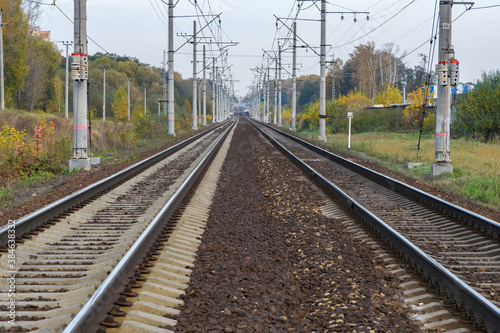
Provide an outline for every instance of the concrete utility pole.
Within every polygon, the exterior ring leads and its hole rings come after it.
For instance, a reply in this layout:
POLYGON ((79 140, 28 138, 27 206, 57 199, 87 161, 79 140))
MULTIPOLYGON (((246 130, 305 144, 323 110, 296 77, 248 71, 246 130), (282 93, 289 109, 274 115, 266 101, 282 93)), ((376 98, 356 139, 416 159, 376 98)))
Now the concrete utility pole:
POLYGON ((67 46, 66 47, 66 60, 65 81, 65 118, 68 119, 69 117, 69 89, 69 76, 68 72, 69 68, 69 45, 73 45, 71 41, 63 41, 63 45, 67 46))
POLYGON ((192 127, 193 131, 198 129, 197 124, 197 80, 196 82, 197 76, 197 72, 196 41, 196 36, 197 32, 196 25, 196 21, 193 21, 193 92, 192 115, 192 127))
POLYGON ((130 115, 131 113, 130 110, 131 112, 130 103, 130 79, 128 82, 128 121, 129 123, 131 119, 130 115))
POLYGON ((169 0, 169 33, 168 66, 169 64, 168 73, 168 134, 175 136, 175 125, 174 104, 175 100, 174 89, 174 42, 173 34, 174 30, 173 18, 174 20, 174 7, 173 0, 169 0))
MULTIPOLYGON (((167 65, 166 52, 164 49, 163 56, 163 81, 163 111, 166 116, 167 113, 167 107, 168 103, 167 98, 167 65)), ((157 121, 160 121, 160 117, 158 118, 159 120, 157 121)))
POLYGON ((266 111, 267 107, 266 103, 267 97, 267 71, 264 72, 263 85, 263 101, 264 101, 262 113, 262 120, 265 124, 266 122, 266 111))
POLYGON ((403 89, 402 104, 405 105, 406 103, 406 83, 407 85, 406 81, 401 82, 403 83, 403 89))
POLYGON ((278 62, 276 58, 275 61, 275 73, 274 96, 273 101, 274 107, 273 120, 273 124, 276 125, 277 125, 277 107, 278 87, 278 62))
POLYGON ((104 68, 103 75, 103 121, 107 120, 106 119, 106 68, 104 68))
POLYGON ((282 109, 282 102, 281 83, 281 76, 282 70, 281 57, 282 49, 280 45, 279 44, 278 57, 278 126, 281 127, 282 125, 282 117, 281 113, 282 109))
POLYGON ((0 106, 1 110, 5 110, 5 99, 4 80, 4 69, 3 48, 3 24, 4 26, 3 19, 3 8, 0 13, 0 106))
POLYGON ((216 92, 217 94, 216 88, 217 90, 216 83, 216 66, 215 59, 213 63, 212 78, 212 123, 217 123, 216 103, 216 92))
POLYGON ((320 86, 319 121, 319 130, 318 141, 326 141, 326 80, 326 0, 321 0, 321 43, 320 66, 320 86))
POLYGON ((297 100, 296 87, 297 83, 296 79, 297 61, 296 57, 297 53, 297 24, 298 23, 294 22, 293 27, 293 52, 292 75, 292 107, 291 122, 291 126, 290 130, 292 131, 296 131, 296 108, 297 100))
POLYGON ((203 103, 203 121, 202 125, 205 126, 207 125, 206 118, 206 103, 207 105, 206 98, 206 48, 204 44, 203 46, 203 103))
POLYGON ((202 103, 202 79, 198 79, 197 81, 198 97, 198 120, 197 118, 198 125, 201 125, 202 123, 202 116, 203 118, 202 111, 203 108, 202 103))
POLYGON ((91 164, 88 158, 88 146, 87 103, 88 63, 87 38, 87 21, 86 4, 87 0, 75 0, 74 5, 74 52, 72 55, 72 79, 74 80, 73 115, 73 140, 72 157, 69 163, 69 169, 90 169, 91 164))
POLYGON ((335 89, 335 57, 336 56, 332 55, 332 101, 336 100, 335 99, 336 92, 335 89))
POLYGON ((218 123, 220 120, 220 98, 221 88, 219 84, 219 68, 217 65, 216 68, 215 80, 216 84, 216 119, 218 123))
POLYGON ((270 67, 268 62, 267 83, 266 81, 267 86, 266 97, 266 113, 265 122, 268 123, 270 122, 269 119, 270 103, 269 105, 270 99, 270 67))
POLYGON ((454 52, 452 44, 452 1, 440 1, 440 5, 439 50, 437 70, 438 74, 437 101, 436 124, 435 158, 435 162, 431 167, 431 175, 436 176, 446 172, 453 173, 453 167, 450 163, 450 130, 451 108, 451 86, 458 84, 458 63, 454 58, 454 52))
MULTIPOLYGON (((158 114, 157 116, 158 120, 156 121, 160 122, 161 107, 161 103, 162 102, 158 101, 158 114)), ((165 102, 162 103, 165 104, 165 102)))

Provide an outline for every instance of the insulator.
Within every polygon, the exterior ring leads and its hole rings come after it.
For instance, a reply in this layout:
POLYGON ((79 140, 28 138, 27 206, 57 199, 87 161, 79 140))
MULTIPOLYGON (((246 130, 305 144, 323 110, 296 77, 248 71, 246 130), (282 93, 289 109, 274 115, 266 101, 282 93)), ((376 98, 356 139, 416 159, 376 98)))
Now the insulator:
POLYGON ((448 67, 445 61, 436 65, 436 70, 438 77, 438 85, 445 86, 447 86, 449 83, 448 72, 448 67))
POLYGON ((81 79, 80 72, 80 67, 81 59, 80 61, 81 55, 78 53, 73 53, 72 55, 71 72, 71 76, 72 80, 79 80, 81 79))
POLYGON ((76 53, 72 53, 72 62, 71 66, 72 66, 71 76, 72 80, 76 80, 78 81, 83 80, 87 80, 88 78, 88 55, 76 53))
POLYGON ((449 69, 450 85, 453 86, 457 86, 459 83, 459 61, 454 58, 451 58, 449 61, 449 69))

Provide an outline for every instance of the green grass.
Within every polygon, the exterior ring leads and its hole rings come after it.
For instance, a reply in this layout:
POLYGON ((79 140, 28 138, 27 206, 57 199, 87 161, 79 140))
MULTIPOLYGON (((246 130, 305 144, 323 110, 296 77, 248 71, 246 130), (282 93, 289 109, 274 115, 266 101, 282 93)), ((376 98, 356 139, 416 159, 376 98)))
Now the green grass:
POLYGON ((54 178, 55 176, 53 173, 45 171, 41 171, 28 176, 21 176, 20 179, 21 181, 28 182, 33 182, 41 180, 46 180, 54 178))
POLYGON ((0 188, 0 209, 4 209, 3 208, 12 204, 11 200, 12 194, 10 190, 4 187, 0 188))
MULTIPOLYGON (((363 133, 353 134, 351 140, 351 154, 377 163, 389 169, 406 175, 449 193, 455 194, 495 209, 500 209, 500 175, 496 172, 500 167, 500 146, 498 142, 486 143, 474 140, 452 139, 450 144, 451 156, 451 163, 454 168, 453 174, 444 174, 437 177, 430 176, 431 164, 434 164, 435 137, 432 133, 423 134, 421 142, 421 148, 417 155, 418 133, 367 132, 363 133), (421 162, 425 165, 411 169, 406 168, 406 162, 421 162)), ((325 145, 334 151, 347 153, 347 133, 328 134, 328 141, 325 145)), ((308 130, 297 132, 301 136, 308 138, 315 134, 314 140, 317 140, 317 132, 308 130)))
POLYGON ((470 180, 468 185, 464 188, 463 194, 478 202, 488 203, 496 206, 500 207, 500 177, 497 176, 492 178, 479 177, 475 177, 470 180))

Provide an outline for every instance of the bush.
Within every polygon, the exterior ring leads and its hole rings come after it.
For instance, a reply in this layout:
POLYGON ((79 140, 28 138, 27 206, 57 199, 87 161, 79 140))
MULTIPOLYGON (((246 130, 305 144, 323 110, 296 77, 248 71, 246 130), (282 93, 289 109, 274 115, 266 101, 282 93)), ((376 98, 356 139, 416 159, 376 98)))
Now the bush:
MULTIPOLYGON (((7 180, 20 177, 33 177, 40 173, 53 173, 62 171, 61 163, 64 161, 64 154, 61 153, 61 149, 66 149, 66 145, 64 141, 56 142, 55 137, 55 127, 54 122, 47 122, 45 118, 42 118, 33 130, 33 136, 28 136, 26 130, 18 130, 14 127, 4 125, 0 134, 0 171, 2 182, 0 185, 4 185, 7 180)), ((69 155, 69 149, 67 155, 69 155)))
POLYGON ((477 84, 474 90, 460 97, 456 104, 455 120, 452 125, 453 132, 461 136, 471 137, 486 141, 492 140, 500 136, 500 71, 496 71, 488 74, 483 74, 482 78, 477 84))
POLYGON ((393 86, 387 85, 386 85, 385 89, 376 95, 374 99, 374 104, 381 104, 387 107, 388 106, 392 104, 397 104, 401 102, 402 100, 402 96, 398 88, 393 86))

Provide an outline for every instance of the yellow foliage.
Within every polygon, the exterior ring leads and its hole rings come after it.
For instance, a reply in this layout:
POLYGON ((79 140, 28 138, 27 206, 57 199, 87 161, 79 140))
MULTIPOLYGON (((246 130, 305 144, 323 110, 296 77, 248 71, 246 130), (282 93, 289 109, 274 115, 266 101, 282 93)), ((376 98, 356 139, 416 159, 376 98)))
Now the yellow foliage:
MULTIPOLYGON (((409 94, 407 99, 410 104, 409 106, 405 108, 403 115, 403 120, 409 124, 414 125, 418 124, 423 115, 424 105, 428 105, 433 103, 434 101, 433 97, 430 93, 430 88, 426 87, 420 87, 409 94)), ((424 127, 426 121, 429 122, 431 118, 427 117, 424 121, 424 127)))
POLYGON ((45 118, 42 118, 34 130, 33 138, 29 139, 26 132, 22 130, 17 130, 13 127, 9 127, 8 125, 3 126, 0 135, 0 161, 11 161, 22 156, 30 156, 34 158, 41 158, 45 155, 49 155, 54 144, 55 126, 53 122, 47 123, 45 118))
POLYGON ((319 120, 319 101, 315 101, 317 102, 310 104, 305 107, 303 112, 302 115, 302 120, 303 122, 308 124, 310 128, 315 128, 318 126, 319 120))
POLYGON ((121 85, 117 91, 116 91, 112 105, 112 107, 114 114, 114 118, 121 121, 127 121, 128 119, 128 100, 127 93, 121 85))
POLYGON ((340 96, 336 101, 338 105, 346 106, 348 111, 355 111, 363 109, 371 105, 371 103, 370 99, 361 93, 361 91, 356 91, 358 92, 352 92, 348 93, 346 96, 340 96))
POLYGON ((144 112, 144 106, 140 104, 142 103, 139 103, 135 104, 131 111, 131 121, 134 123, 141 119, 145 117, 144 112))
POLYGON ((26 132, 16 130, 13 126, 12 128, 7 125, 4 125, 0 134, 0 154, 1 160, 11 159, 24 153, 26 146, 25 142, 26 136, 26 132))
POLYGON ((376 95, 374 101, 375 104, 382 104, 387 107, 391 104, 398 104, 402 101, 402 96, 398 88, 396 87, 387 85, 384 90, 376 95))
MULTIPOLYGON (((361 110, 371 105, 371 101, 359 91, 357 92, 351 92, 345 96, 341 96, 337 99, 332 102, 327 100, 326 111, 327 115, 332 116, 332 112, 336 113, 345 111, 352 112, 356 111, 361 110)), ((304 127, 307 124, 311 128, 317 128, 319 121, 319 101, 315 101, 317 102, 307 105, 304 109, 302 115, 302 119, 304 127)))

